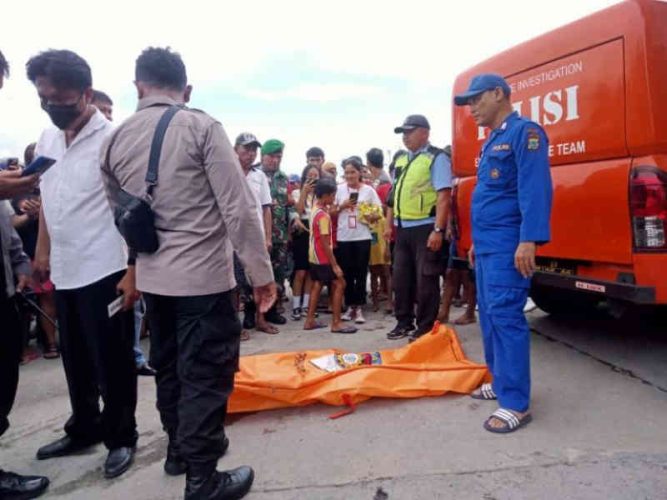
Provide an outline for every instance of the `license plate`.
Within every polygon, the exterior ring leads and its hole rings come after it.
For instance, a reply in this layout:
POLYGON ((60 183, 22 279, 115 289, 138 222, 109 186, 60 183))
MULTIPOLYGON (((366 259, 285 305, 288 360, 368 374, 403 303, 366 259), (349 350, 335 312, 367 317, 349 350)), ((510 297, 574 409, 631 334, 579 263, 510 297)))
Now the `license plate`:
POLYGON ((564 275, 575 275, 577 268, 576 264, 570 261, 566 261, 555 259, 550 259, 538 258, 536 264, 536 266, 538 271, 564 275))

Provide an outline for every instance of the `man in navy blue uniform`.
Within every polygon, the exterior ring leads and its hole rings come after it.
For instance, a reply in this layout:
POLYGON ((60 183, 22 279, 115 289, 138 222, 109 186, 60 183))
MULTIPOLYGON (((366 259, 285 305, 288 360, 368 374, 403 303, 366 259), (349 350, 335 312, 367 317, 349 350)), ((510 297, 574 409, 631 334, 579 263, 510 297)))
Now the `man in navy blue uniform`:
POLYGON ((549 168, 547 135, 539 125, 520 116, 513 110, 510 100, 511 89, 502 77, 492 74, 483 74, 472 78, 468 91, 455 97, 455 105, 467 105, 478 126, 490 128, 490 135, 482 147, 477 175, 477 183, 472 200, 472 230, 473 246, 470 252, 470 261, 475 264, 479 308, 486 362, 493 376, 493 384, 483 384, 472 396, 477 399, 498 400, 499 407, 483 425, 489 432, 504 433, 511 432, 530 422, 530 354, 529 329, 523 311, 528 295, 531 277, 535 270, 536 246, 548 242, 550 238, 549 224, 552 196, 552 185, 549 168))

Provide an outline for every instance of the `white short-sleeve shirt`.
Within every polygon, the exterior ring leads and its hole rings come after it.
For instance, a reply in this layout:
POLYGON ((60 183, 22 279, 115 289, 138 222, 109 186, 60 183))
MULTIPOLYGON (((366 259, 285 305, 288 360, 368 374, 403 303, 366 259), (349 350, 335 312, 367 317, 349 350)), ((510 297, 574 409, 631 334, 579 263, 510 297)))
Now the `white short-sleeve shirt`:
POLYGON ((372 187, 365 184, 361 184, 359 189, 350 189, 346 183, 338 184, 335 201, 336 205, 341 204, 350 198, 350 193, 359 192, 357 207, 354 212, 348 209, 340 211, 338 218, 337 237, 338 242, 371 240, 372 236, 368 225, 361 222, 358 211, 358 205, 363 202, 381 206, 381 202, 376 192, 372 187), (349 221, 351 216, 353 216, 353 220, 349 221))
POLYGON ((37 144, 35 154, 58 160, 41 178, 40 186, 43 212, 50 239, 50 257, 51 279, 57 289, 75 289, 89 285, 126 268, 126 255, 122 238, 115 226, 103 183, 100 168, 101 146, 114 126, 97 110, 67 148, 64 132, 54 127, 44 130, 37 144))
POLYGON ((262 229, 264 226, 263 207, 268 206, 272 206, 272 199, 268 179, 262 171, 251 168, 246 177, 246 179, 256 199, 258 208, 258 214, 262 229))

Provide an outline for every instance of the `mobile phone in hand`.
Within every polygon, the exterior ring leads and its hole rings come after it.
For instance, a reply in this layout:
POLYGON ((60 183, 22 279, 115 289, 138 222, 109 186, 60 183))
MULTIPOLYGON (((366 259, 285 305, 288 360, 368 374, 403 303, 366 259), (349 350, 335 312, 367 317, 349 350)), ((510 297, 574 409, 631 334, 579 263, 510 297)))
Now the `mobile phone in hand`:
POLYGON ((52 165, 56 163, 57 160, 43 156, 39 156, 23 170, 21 176, 29 176, 34 174, 41 175, 49 169, 52 165))
POLYGON ((358 201, 359 193, 357 192, 352 192, 354 193, 350 193, 350 199, 349 197, 350 202, 355 203, 355 205, 358 201))

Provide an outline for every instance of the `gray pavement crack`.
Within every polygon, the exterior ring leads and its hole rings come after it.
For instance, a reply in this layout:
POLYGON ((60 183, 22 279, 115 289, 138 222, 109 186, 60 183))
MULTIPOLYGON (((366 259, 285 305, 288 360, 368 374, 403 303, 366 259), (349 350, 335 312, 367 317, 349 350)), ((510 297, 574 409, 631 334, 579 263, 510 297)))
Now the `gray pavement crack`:
POLYGON ((664 393, 667 393, 667 387, 663 387, 651 381, 640 376, 631 370, 615 364, 599 357, 566 341, 560 339, 548 334, 539 331, 534 328, 529 328, 533 333, 551 342, 557 343, 564 346, 609 368, 613 371, 622 375, 639 381, 655 389, 664 393))

